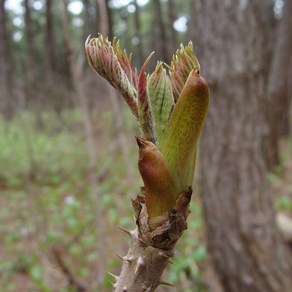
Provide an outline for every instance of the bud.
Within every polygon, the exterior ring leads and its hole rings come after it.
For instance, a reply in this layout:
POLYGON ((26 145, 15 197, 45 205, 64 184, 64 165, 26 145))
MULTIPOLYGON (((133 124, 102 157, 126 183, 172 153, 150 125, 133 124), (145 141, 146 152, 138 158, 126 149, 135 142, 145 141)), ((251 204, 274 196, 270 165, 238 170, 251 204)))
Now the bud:
POLYGON ((139 149, 139 170, 144 183, 145 199, 150 228, 154 229, 168 219, 168 212, 175 207, 176 200, 181 192, 187 192, 192 183, 195 167, 197 143, 207 114, 209 99, 209 92, 207 83, 199 74, 200 66, 193 50, 193 46, 191 42, 185 47, 182 45, 173 58, 169 70, 169 77, 162 63, 158 62, 155 71, 149 76, 145 73, 145 68, 153 54, 149 56, 142 67, 140 74, 137 74, 137 70, 132 68, 130 57, 119 48, 119 42, 114 39, 112 43, 101 35, 97 38, 87 39, 85 46, 89 64, 95 71, 109 82, 123 97, 128 104, 139 123, 143 138, 137 138, 139 149))
POLYGON ((191 41, 185 48, 182 44, 180 50, 177 50, 176 54, 174 55, 171 63, 170 70, 170 76, 171 84, 175 101, 177 101, 184 86, 191 70, 196 69, 200 72, 200 66, 198 61, 195 55, 193 50, 193 46, 191 41))
POLYGON ((100 75, 108 81, 123 97, 136 117, 138 118, 137 95, 137 85, 138 77, 137 72, 132 69, 130 58, 128 57, 126 53, 121 51, 119 47, 119 42, 114 39, 113 44, 106 38, 101 35, 97 38, 92 38, 88 37, 85 44, 85 48, 89 64, 96 73, 100 75))
POLYGON ((138 165, 141 176, 144 183, 145 199, 149 220, 150 228, 157 227, 150 223, 157 221, 155 218, 165 215, 167 219, 168 212, 174 208, 175 202, 180 192, 178 182, 175 176, 170 173, 164 158, 156 145, 142 138, 137 138, 137 143, 139 147, 139 156, 138 165))
POLYGON ((171 115, 160 146, 160 150, 167 162, 168 166, 172 173, 178 177, 180 183, 181 191, 187 191, 189 186, 191 186, 194 172, 197 142, 207 114, 209 101, 209 92, 207 83, 200 75, 196 69, 193 69, 190 73, 171 115))
POLYGON ((155 71, 148 77, 147 82, 147 90, 148 94, 151 104, 152 112, 154 120, 154 124, 156 140, 156 144, 159 146, 159 144, 164 132, 174 103, 174 99, 172 94, 172 90, 169 78, 167 75, 166 71, 163 67, 161 62, 158 62, 155 71))

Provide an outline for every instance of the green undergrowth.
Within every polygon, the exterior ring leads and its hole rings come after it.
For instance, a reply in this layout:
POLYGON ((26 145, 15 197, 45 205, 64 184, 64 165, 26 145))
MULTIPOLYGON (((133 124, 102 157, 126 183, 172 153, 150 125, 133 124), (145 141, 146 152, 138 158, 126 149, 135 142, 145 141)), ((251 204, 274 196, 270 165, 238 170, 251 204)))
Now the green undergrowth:
POLYGON ((271 191, 275 209, 279 212, 283 212, 292 213, 292 178, 291 174, 292 168, 292 141, 291 136, 282 140, 280 144, 281 155, 280 156, 280 164, 276 166, 274 170, 268 174, 268 180, 271 187, 271 191))
MULTIPOLYGON (((98 202, 89 184, 88 155, 81 114, 77 109, 64 111, 60 120, 53 112, 46 112, 41 115, 41 127, 38 119, 31 113, 18 114, 8 124, 0 119, 0 276, 0 291, 76 291, 68 282, 68 278, 56 261, 54 249, 61 250, 62 260, 79 282, 90 283, 90 291, 96 291, 97 265, 99 258, 97 250, 99 221, 103 221, 106 227, 104 252, 107 258, 105 269, 118 274, 121 264, 115 253, 123 255, 127 252, 128 239, 123 233, 118 231, 118 227, 133 228, 135 224, 133 220, 133 212, 130 200, 138 191, 141 184, 137 169, 137 146, 133 137, 139 133, 134 120, 127 112, 123 112, 122 117, 130 160, 126 162, 117 142, 112 111, 96 112, 92 113, 97 155, 96 167, 98 202), (95 218, 95 203, 102 210, 103 218, 95 218)), ((201 281, 203 268, 207 258, 207 254, 203 238, 203 225, 200 207, 193 201, 188 230, 180 241, 174 260, 175 265, 171 265, 165 274, 163 280, 170 281, 182 291, 205 291, 201 281), (197 290, 192 290, 195 285, 197 290)), ((104 275, 104 291, 111 291, 111 275, 104 275)))

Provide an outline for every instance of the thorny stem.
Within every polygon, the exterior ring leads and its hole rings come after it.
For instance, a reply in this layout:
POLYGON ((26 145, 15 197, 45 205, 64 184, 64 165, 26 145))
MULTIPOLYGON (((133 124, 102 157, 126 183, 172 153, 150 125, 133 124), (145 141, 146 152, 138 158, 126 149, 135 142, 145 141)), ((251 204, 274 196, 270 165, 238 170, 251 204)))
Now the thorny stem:
POLYGON ((133 205, 136 212, 136 227, 133 231, 122 229, 132 238, 130 247, 126 256, 121 257, 123 264, 120 276, 111 275, 118 281, 114 284, 115 292, 149 292, 154 291, 160 285, 172 285, 165 282, 161 281, 161 276, 168 263, 170 263, 175 245, 182 232, 187 229, 186 220, 189 213, 188 207, 192 193, 191 187, 188 192, 181 193, 176 202, 174 209, 170 211, 164 224, 151 231, 148 225, 148 217, 143 198, 139 196, 133 201, 133 205))

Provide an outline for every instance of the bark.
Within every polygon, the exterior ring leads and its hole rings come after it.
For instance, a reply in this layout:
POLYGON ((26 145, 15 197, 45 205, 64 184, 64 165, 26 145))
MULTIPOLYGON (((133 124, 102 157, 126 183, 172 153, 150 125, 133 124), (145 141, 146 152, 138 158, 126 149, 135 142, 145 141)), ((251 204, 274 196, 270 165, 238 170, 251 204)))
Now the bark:
POLYGON ((205 0, 195 2, 197 25, 197 37, 193 40, 198 46, 197 54, 201 62, 203 74, 210 85, 211 97, 211 106, 201 142, 201 170, 200 183, 206 227, 209 253, 225 291, 252 292, 273 291, 291 291, 292 283, 291 273, 292 269, 291 257, 275 225, 274 214, 266 179, 266 169, 262 142, 265 135, 265 100, 267 93, 267 70, 269 53, 265 51, 268 40, 268 35, 266 29, 269 17, 267 11, 273 11, 268 2, 252 1, 205 0))
POLYGON ((268 122, 270 131, 268 138, 268 166, 270 170, 280 163, 279 154, 279 141, 282 136, 287 136, 289 133, 289 120, 291 97, 289 97, 288 87, 288 83, 290 64, 289 60, 292 58, 292 20, 291 16, 292 12, 292 1, 286 0, 284 5, 282 18, 278 26, 276 36, 276 44, 274 50, 269 78, 268 97, 269 95, 268 122))
POLYGON ((5 0, 1 0, 0 5, 0 65, 1 63, 0 72, 0 113, 1 111, 5 120, 9 120, 12 115, 12 100, 13 92, 12 63, 12 58, 10 45, 9 38, 9 34, 7 20, 8 22, 8 17, 7 13, 5 9, 5 0))
POLYGON ((156 35, 154 39, 155 42, 158 42, 159 46, 159 50, 161 54, 161 60, 167 63, 169 60, 167 44, 167 38, 165 25, 163 20, 163 16, 161 6, 160 0, 153 0, 153 8, 155 16, 154 27, 154 32, 156 35))

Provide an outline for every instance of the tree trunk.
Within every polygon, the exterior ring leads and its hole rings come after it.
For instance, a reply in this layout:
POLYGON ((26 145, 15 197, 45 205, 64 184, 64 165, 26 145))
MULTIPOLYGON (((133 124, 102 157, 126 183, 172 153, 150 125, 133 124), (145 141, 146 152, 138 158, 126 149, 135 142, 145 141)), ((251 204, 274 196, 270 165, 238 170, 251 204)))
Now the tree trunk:
POLYGON ((12 68, 12 60, 10 44, 9 39, 9 35, 7 22, 8 18, 5 8, 5 0, 1 0, 0 5, 0 65, 1 63, 0 70, 0 113, 1 111, 5 120, 9 120, 11 118, 12 112, 13 88, 12 68))
POLYGON ((171 39, 170 40, 172 49, 171 47, 171 51, 174 52, 175 52, 178 46, 177 33, 175 29, 174 28, 174 23, 176 19, 176 9, 175 2, 172 0, 168 0, 167 5, 168 3, 168 13, 169 27, 171 39))
POLYGON ((292 1, 286 0, 283 10, 283 16, 278 25, 276 37, 276 43, 272 60, 268 86, 269 102, 268 121, 270 130, 268 140, 268 166, 271 171, 279 162, 279 140, 281 137, 289 134, 289 119, 291 98, 289 98, 288 87, 288 83, 290 63, 289 61, 292 56, 292 17, 291 19, 292 11, 292 1))
POLYGON ((53 22, 52 5, 53 1, 51 0, 46 0, 46 38, 47 46, 46 46, 48 57, 48 67, 51 72, 55 72, 57 71, 57 67, 56 52, 55 50, 56 46, 54 33, 53 22))
MULTIPOLYGON (((109 5, 110 0, 104 0, 105 2, 105 6, 107 18, 106 20, 107 22, 108 30, 107 34, 109 39, 113 39, 114 35, 113 28, 113 18, 112 11, 109 5)), ((100 10, 100 14, 102 13, 100 10)))
POLYGON ((209 252, 214 265, 225 291, 236 292, 291 291, 292 283, 292 267, 291 258, 276 228, 270 195, 267 187, 265 162, 261 144, 265 133, 265 108, 267 69, 268 64, 267 59, 268 53, 264 50, 267 43, 267 22, 270 17, 267 12, 272 11, 270 3, 259 1, 238 1, 206 0, 195 2, 197 25, 197 37, 194 41, 199 47, 198 56, 201 61, 203 74, 211 87, 211 107, 202 139, 201 156, 201 174, 200 181, 209 252))
POLYGON ((34 36, 32 19, 31 14, 31 9, 29 0, 25 0, 24 2, 25 12, 25 35, 27 52, 27 56, 28 58, 27 63, 27 67, 30 68, 28 71, 29 76, 28 76, 30 80, 34 79, 36 74, 36 54, 34 42, 34 36))
POLYGON ((73 79, 74 77, 73 75, 74 71, 73 64, 74 66, 73 53, 73 49, 70 36, 70 21, 69 16, 67 10, 67 0, 62 0, 63 9, 62 14, 63 27, 64 35, 65 58, 65 68, 68 80, 68 83, 69 87, 73 87, 74 89, 74 83, 73 79), (64 6, 64 5, 66 5, 66 10, 64 6))
POLYGON ((85 42, 86 38, 90 35, 96 36, 98 34, 99 30, 98 31, 99 25, 99 17, 98 5, 96 5, 96 1, 84 0, 82 0, 83 6, 83 19, 84 23, 83 38, 85 42))
POLYGON ((163 19, 163 17, 160 0, 153 0, 153 6, 155 19, 154 22, 154 32, 156 35, 154 39, 154 41, 158 43, 160 47, 159 46, 160 55, 161 53, 161 57, 160 59, 165 62, 169 62, 167 38, 165 26, 163 19))
POLYGON ((90 18, 91 17, 89 11, 90 13, 90 5, 89 0, 82 0, 83 6, 83 16, 84 26, 83 33, 83 39, 86 40, 86 39, 91 32, 90 32, 93 27, 91 27, 91 23, 90 18))
POLYGON ((99 219, 104 217, 100 205, 101 197, 99 188, 97 183, 98 181, 96 169, 97 161, 97 152, 95 144, 94 131, 90 115, 87 97, 82 85, 82 73, 84 61, 83 54, 78 60, 78 62, 74 62, 73 58, 74 54, 73 48, 70 36, 67 6, 67 0, 62 0, 62 14, 64 33, 64 38, 66 46, 70 74, 73 78, 73 88, 77 95, 77 97, 80 103, 83 116, 83 121, 86 139, 87 148, 89 156, 89 162, 88 166, 89 170, 89 182, 91 193, 94 203, 96 231, 97 247, 98 256, 97 269, 98 270, 97 281, 98 290, 101 291, 103 288, 103 283, 105 272, 105 255, 104 251, 105 247, 105 221, 99 219))
POLYGON ((138 55, 138 66, 140 69, 143 64, 141 63, 144 62, 143 42, 141 31, 140 16, 140 8, 138 4, 137 5, 137 0, 133 0, 133 3, 135 7, 134 19, 135 29, 135 34, 137 38, 138 36, 139 42, 137 46, 138 52, 137 57, 138 55))
POLYGON ((24 17, 25 21, 25 39, 27 59, 25 64, 27 71, 25 83, 26 101, 28 105, 35 109, 34 111, 38 128, 43 129, 44 123, 42 117, 43 98, 45 97, 42 93, 42 81, 42 75, 38 74, 38 66, 37 52, 35 44, 35 32, 33 19, 31 13, 32 8, 31 5, 31 1, 27 0, 24 0, 25 13, 24 17))

